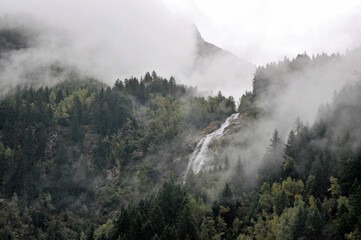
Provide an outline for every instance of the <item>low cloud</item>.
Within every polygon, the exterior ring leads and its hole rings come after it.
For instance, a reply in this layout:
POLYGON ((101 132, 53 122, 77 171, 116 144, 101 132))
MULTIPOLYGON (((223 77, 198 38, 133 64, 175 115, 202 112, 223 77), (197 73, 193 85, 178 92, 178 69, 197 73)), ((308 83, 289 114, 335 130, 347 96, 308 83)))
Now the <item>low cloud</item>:
MULTIPOLYGON (((251 86, 246 84, 250 82, 253 69, 235 69, 240 65, 235 65, 220 57, 211 59, 203 64, 201 72, 194 68, 197 59, 197 45, 193 23, 189 22, 186 18, 171 11, 160 1, 146 2, 138 0, 132 1, 108 1, 104 2, 79 0, 70 2, 57 0, 53 1, 37 0, 24 1, 20 0, 5 0, 0 3, 0 13, 2 25, 11 26, 17 25, 31 30, 35 40, 30 48, 15 51, 7 58, 8 62, 2 61, 3 69, 1 73, 1 83, 10 86, 28 81, 25 77, 31 68, 38 69, 45 68, 55 63, 64 66, 69 67, 85 76, 96 78, 111 86, 118 78, 123 79, 131 76, 140 77, 146 72, 155 70, 158 74, 167 77, 174 75, 178 82, 189 85, 198 86, 200 90, 212 91, 216 93, 220 90, 228 95, 243 92, 251 86), (228 88, 219 84, 221 82, 233 83, 238 89, 228 88)), ((50 79, 46 75, 41 78, 50 79)))

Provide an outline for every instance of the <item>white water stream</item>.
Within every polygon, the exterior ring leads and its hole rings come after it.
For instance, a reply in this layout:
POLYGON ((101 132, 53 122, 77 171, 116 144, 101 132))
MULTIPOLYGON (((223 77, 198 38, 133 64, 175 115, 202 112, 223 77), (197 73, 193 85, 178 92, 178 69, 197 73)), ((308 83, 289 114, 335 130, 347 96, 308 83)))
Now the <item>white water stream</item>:
POLYGON ((209 146, 213 139, 217 138, 223 135, 225 130, 234 120, 238 118, 239 114, 240 113, 236 113, 229 116, 226 120, 220 127, 220 128, 202 138, 198 143, 194 151, 190 156, 186 174, 185 176, 187 176, 190 169, 192 169, 195 174, 199 173, 200 171, 204 169, 208 166, 207 163, 211 160, 209 150, 209 146))

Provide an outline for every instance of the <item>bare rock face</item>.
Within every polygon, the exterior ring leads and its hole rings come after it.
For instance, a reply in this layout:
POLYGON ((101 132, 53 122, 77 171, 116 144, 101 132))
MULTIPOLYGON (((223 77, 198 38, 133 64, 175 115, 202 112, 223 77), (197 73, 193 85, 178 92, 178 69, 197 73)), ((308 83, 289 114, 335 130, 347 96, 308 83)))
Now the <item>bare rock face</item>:
POLYGON ((96 133, 90 130, 88 131, 86 131, 83 141, 83 153, 88 154, 88 155, 92 154, 93 149, 96 143, 99 139, 99 134, 96 133))
POLYGON ((63 140, 64 138, 67 134, 68 133, 68 129, 60 126, 56 126, 58 127, 51 129, 48 133, 46 146, 45 151, 45 159, 49 159, 53 157, 54 156, 56 151, 56 147, 59 141, 63 140))
POLYGON ((202 133, 205 134, 209 134, 213 132, 219 128, 221 126, 222 122, 218 121, 214 121, 212 122, 206 127, 202 133))
POLYGON ((82 181, 86 179, 86 172, 90 165, 91 165, 92 159, 92 153, 95 146, 99 138, 99 134, 96 133, 91 130, 89 130, 85 132, 85 133, 82 145, 82 153, 79 158, 78 160, 73 163, 74 177, 77 181, 82 181))

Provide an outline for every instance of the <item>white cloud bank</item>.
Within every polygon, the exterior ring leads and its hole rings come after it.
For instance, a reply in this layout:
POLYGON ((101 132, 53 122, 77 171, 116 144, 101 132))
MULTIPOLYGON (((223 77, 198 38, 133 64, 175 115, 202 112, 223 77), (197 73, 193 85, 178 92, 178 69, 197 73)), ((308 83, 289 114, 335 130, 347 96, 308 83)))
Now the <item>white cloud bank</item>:
POLYGON ((250 88, 253 68, 247 69, 245 73, 232 63, 228 63, 229 59, 212 59, 209 63, 205 63, 202 70, 193 71, 196 58, 196 42, 193 24, 184 16, 170 11, 163 2, 159 1, 123 0, 118 1, 112 0, 105 1, 85 0, 68 1, 54 0, 1 0, 0 5, 0 21, 4 22, 15 19, 21 24, 37 33, 36 43, 32 48, 18 51, 10 57, 12 65, 2 72, 1 81, 9 86, 24 81, 25 76, 31 67, 38 68, 57 62, 74 67, 83 74, 96 78, 110 85, 118 78, 122 79, 132 76, 139 77, 149 71, 155 70, 159 75, 166 77, 173 75, 181 83, 196 86, 203 90, 213 91, 215 94, 219 90, 228 95, 240 96, 245 90, 250 88), (200 71, 208 74, 200 74, 200 71))
POLYGON ((184 13, 190 19, 195 22, 205 37, 212 42, 235 53, 239 56, 256 64, 264 65, 269 62, 281 60, 284 56, 293 57, 306 51, 310 55, 323 52, 329 53, 338 52, 342 53, 347 49, 351 49, 359 46, 361 42, 361 2, 357 0, 304 0, 300 1, 280 0, 247 0, 243 1, 235 0, 186 0, 182 1, 172 0, 164 0, 170 7, 184 13))

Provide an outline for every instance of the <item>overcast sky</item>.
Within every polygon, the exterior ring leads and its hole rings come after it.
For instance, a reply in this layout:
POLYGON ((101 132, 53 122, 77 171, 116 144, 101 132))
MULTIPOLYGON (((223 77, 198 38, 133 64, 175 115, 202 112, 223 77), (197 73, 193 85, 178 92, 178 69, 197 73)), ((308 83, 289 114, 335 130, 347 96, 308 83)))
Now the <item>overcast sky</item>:
POLYGON ((81 72, 112 85, 117 78, 123 79, 132 76, 138 77, 153 69, 160 75, 166 77, 175 76, 178 82, 199 87, 199 89, 216 93, 220 90, 227 95, 233 95, 237 99, 247 90, 251 90, 254 69, 231 66, 228 59, 218 59, 203 63, 204 69, 197 66, 194 74, 194 63, 197 58, 193 24, 196 24, 205 40, 215 44, 256 65, 262 65, 288 57, 292 58, 306 51, 309 55, 325 52, 329 53, 340 52, 360 46, 361 40, 361 5, 360 0, 304 0, 300 1, 280 0, 186 0, 180 1, 170 0, 6 0, 0 0, 0 17, 7 15, 16 15, 15 19, 32 16, 22 21, 30 27, 34 25, 43 30, 46 34, 41 35, 41 43, 36 48, 17 53, 12 57, 13 66, 6 71, 10 74, 5 78, 14 85, 22 75, 26 76, 25 65, 29 70, 34 64, 47 65, 57 61, 76 67, 81 72), (19 68, 25 72, 20 73, 19 68))
POLYGON ((185 15, 198 26, 202 34, 207 40, 231 51, 241 57, 258 65, 281 59, 286 55, 292 57, 305 51, 311 54, 319 52, 333 53, 337 51, 342 52, 360 45, 361 27, 361 0, 355 0, 182 0, 163 0, 174 11, 185 15))
MULTIPOLYGON (((0 12, 25 12, 42 17, 46 17, 48 21, 58 22, 65 21, 71 21, 75 26, 93 14, 98 18, 103 14, 106 19, 113 20, 123 19, 127 20, 129 12, 142 22, 142 16, 151 23, 147 17, 152 16, 147 10, 152 9, 155 13, 165 14, 164 4, 173 12, 175 17, 182 17, 196 24, 206 40, 231 51, 237 55, 257 65, 263 64, 281 59, 286 55, 292 57, 305 51, 311 54, 319 52, 331 53, 337 51, 342 53, 347 49, 351 49, 360 45, 361 39, 361 0, 243 0, 157 0, 135 1, 116 0, 98 1, 91 0, 87 1, 81 0, 71 1, 45 0, 0 0, 0 12), (143 14, 139 17, 134 11, 143 14)), ((91 24, 94 20, 88 20, 91 24)))
MULTIPOLYGON (((112 85, 117 78, 123 79, 132 76, 139 77, 149 71, 155 70, 159 75, 169 78, 172 74, 176 76, 181 74, 191 67, 195 47, 192 27, 182 15, 172 13, 162 1, 124 0, 71 0, 0 0, 0 17, 8 15, 12 21, 19 20, 21 25, 25 25, 31 28, 39 29, 40 43, 34 48, 22 52, 35 60, 30 62, 51 62, 58 61, 64 64, 74 66, 81 72, 96 78, 112 85)), ((25 58, 16 56, 14 62, 25 67, 23 63, 16 60, 25 58)), ((183 83, 191 84, 193 83, 182 79, 183 83)))

